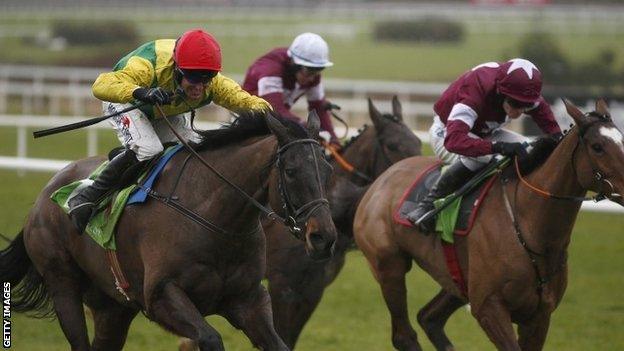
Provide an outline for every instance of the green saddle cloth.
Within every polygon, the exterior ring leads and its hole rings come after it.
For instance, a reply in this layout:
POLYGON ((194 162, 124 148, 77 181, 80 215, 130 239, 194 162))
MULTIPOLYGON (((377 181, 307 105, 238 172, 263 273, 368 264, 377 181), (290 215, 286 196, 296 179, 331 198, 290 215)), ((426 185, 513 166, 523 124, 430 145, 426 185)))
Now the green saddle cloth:
MULTIPOLYGON (((119 191, 107 196, 98 203, 96 213, 90 220, 85 231, 93 240, 106 249, 116 250, 114 231, 117 222, 122 213, 128 198, 138 185, 135 183, 119 191)), ((56 203, 67 213, 69 213, 68 201, 81 190, 85 187, 90 185, 106 166, 109 161, 105 161, 92 172, 87 179, 77 180, 58 189, 51 195, 51 199, 56 203)), ((139 179, 139 183, 145 177, 146 171, 143 172, 139 179)))

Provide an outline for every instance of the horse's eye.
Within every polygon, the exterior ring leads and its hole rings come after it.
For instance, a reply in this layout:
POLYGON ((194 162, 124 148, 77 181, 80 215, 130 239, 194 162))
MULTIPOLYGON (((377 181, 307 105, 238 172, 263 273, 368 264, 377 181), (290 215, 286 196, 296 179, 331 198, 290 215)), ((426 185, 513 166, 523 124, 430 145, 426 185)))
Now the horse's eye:
POLYGON ((391 151, 397 151, 399 147, 398 144, 389 144, 385 146, 391 151))
POLYGON ((595 143, 597 144, 592 144, 591 147, 595 153, 601 154, 605 151, 604 150, 601 144, 595 143))
POLYGON ((285 170, 285 174, 290 177, 291 177, 295 176, 296 172, 296 169, 292 168, 285 170))

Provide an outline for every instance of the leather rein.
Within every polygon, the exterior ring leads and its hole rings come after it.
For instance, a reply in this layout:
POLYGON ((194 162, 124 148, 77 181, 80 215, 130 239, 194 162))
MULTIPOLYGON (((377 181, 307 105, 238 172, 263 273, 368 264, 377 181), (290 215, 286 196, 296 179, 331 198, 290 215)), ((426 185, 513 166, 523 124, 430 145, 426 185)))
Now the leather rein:
MULTIPOLYGON (((324 196, 320 179, 320 171, 314 145, 320 145, 315 139, 301 139, 290 142, 280 147, 276 153, 276 163, 280 174, 278 185, 281 198, 284 205, 285 216, 281 217, 273 210, 263 205, 226 177, 211 165, 188 144, 176 130, 165 114, 160 105, 154 105, 165 121, 172 132, 190 154, 184 162, 175 184, 177 186, 183 170, 190 158, 194 157, 247 201, 272 220, 278 220, 288 227, 289 231, 299 239, 303 237, 303 228, 311 215, 322 206, 329 206, 329 202, 324 196), (308 144, 314 157, 317 184, 320 190, 321 197, 311 201, 297 208, 292 203, 288 192, 284 184, 284 170, 282 166, 281 157, 291 146, 301 144, 308 144)), ((157 193, 151 189, 147 189, 148 195, 160 201, 207 229, 225 235, 232 235, 232 234, 193 211, 185 207, 177 201, 177 197, 171 195, 165 196, 157 193)), ((259 228, 255 228, 250 234, 257 232, 259 228)))

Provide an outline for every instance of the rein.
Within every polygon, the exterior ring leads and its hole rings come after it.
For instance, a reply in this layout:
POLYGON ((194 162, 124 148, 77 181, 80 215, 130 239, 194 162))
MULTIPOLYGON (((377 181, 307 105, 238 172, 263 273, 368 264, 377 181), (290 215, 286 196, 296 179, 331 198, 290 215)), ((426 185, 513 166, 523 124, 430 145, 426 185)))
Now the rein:
MULTIPOLYGON (((283 218, 274 211, 264 206, 238 186, 230 181, 195 151, 181 136, 169 120, 159 104, 154 105, 165 121, 172 132, 189 152, 193 156, 197 159, 220 179, 236 191, 237 193, 272 220, 278 220, 288 227, 290 231, 298 237, 300 237, 302 230, 297 220, 303 214, 307 213, 305 219, 307 220, 311 214, 323 204, 329 204, 328 200, 321 198, 304 205, 294 212, 295 217, 291 216, 292 205, 289 201, 288 193, 283 190, 279 190, 281 194, 287 214, 286 218, 283 218), (310 204, 321 203, 315 206, 310 204)), ((280 159, 280 155, 293 145, 303 143, 315 144, 320 145, 315 139, 302 139, 291 142, 278 149, 277 154, 277 162, 279 165, 280 159)), ((177 206, 174 208, 187 217, 197 222, 197 217, 203 219, 203 218, 193 212, 192 214, 184 209, 177 206)), ((318 163, 316 163, 317 174, 317 182, 320 177, 318 169, 318 163)), ((280 168, 280 189, 281 185, 283 177, 282 172, 280 168)), ((316 162, 316 155, 313 151, 314 157, 316 162)), ((319 188, 321 186, 319 181, 319 188)))
POLYGON ((346 160, 345 160, 335 147, 323 140, 322 144, 330 153, 336 160, 337 162, 343 169, 367 182, 372 183, 373 180, 365 174, 357 169, 351 164, 346 160))

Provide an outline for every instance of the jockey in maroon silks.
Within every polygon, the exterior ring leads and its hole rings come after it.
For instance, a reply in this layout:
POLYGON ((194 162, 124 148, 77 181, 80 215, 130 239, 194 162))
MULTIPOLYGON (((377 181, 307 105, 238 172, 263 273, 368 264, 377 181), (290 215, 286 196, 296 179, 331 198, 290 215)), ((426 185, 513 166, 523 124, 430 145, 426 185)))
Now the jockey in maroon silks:
POLYGON ((463 74, 444 91, 441 97, 434 105, 434 122, 430 130, 431 143, 435 154, 446 163, 450 165, 431 189, 429 193, 407 217, 425 233, 434 231, 435 223, 434 219, 422 222, 418 220, 425 214, 434 208, 433 201, 448 195, 468 180, 491 160, 494 153, 509 156, 521 156, 526 154, 526 137, 502 128, 504 124, 525 114, 529 115, 544 133, 560 138, 561 132, 550 107, 541 95, 542 83, 541 73, 535 65, 528 60, 517 58, 503 63, 490 62, 482 64, 463 74))
POLYGON ((329 61, 329 51, 327 43, 318 35, 313 33, 303 33, 296 37, 289 48, 277 48, 258 58, 248 69, 242 86, 247 92, 260 97, 269 102, 275 111, 285 117, 301 123, 301 119, 290 111, 291 108, 299 98, 305 95, 308 102, 308 110, 315 110, 320 118, 322 130, 327 131, 330 135, 332 143, 338 144, 338 139, 335 134, 329 113, 326 107, 325 93, 321 79, 321 70, 334 64, 329 61))

